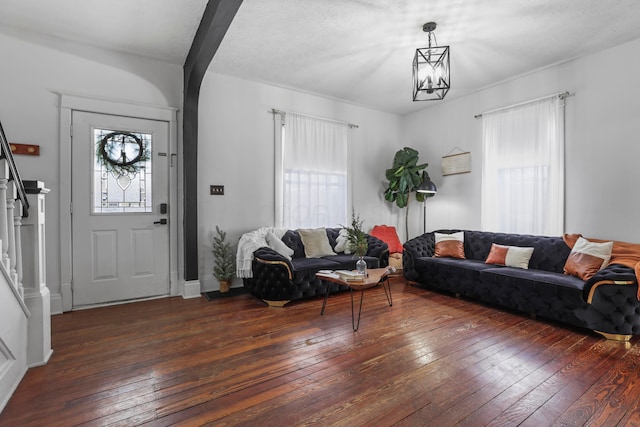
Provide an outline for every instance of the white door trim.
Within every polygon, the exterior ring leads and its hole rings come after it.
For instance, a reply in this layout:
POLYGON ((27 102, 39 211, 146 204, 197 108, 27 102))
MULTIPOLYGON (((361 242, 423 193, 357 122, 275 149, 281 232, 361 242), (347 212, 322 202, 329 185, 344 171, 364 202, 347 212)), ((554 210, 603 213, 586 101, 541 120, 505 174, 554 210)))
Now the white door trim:
POLYGON ((182 221, 182 212, 178 205, 178 172, 179 168, 178 141, 177 109, 173 108, 130 103, 116 100, 86 97, 82 96, 59 93, 60 99, 60 133, 59 138, 60 180, 59 184, 60 220, 59 228, 60 238, 60 259, 61 307, 56 307, 52 300, 52 314, 72 310, 72 295, 71 291, 72 273, 72 241, 71 196, 72 187, 71 174, 71 135, 72 111, 84 111, 93 113, 123 116, 168 122, 169 128, 169 151, 172 161, 172 166, 169 170, 169 208, 175 220, 170 221, 170 296, 180 295, 180 288, 184 288, 184 284, 180 285, 178 281, 179 252, 181 245, 179 241, 179 225, 182 221))

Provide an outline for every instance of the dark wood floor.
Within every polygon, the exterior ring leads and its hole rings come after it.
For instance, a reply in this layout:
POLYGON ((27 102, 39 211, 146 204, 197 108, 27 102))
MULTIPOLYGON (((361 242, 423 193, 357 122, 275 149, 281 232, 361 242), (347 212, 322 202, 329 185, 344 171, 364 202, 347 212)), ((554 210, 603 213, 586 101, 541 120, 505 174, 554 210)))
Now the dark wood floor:
POLYGON ((251 425, 255 426, 332 425, 418 426, 484 425, 525 426, 640 425, 640 347, 636 339, 627 344, 604 340, 596 335, 406 285, 401 280, 392 284, 394 307, 388 307, 382 288, 366 290, 360 331, 352 332, 349 292, 331 296, 325 315, 320 317, 321 298, 293 303, 284 308, 269 308, 247 295, 217 300, 171 298, 55 315, 52 324, 53 355, 48 365, 30 370, 0 417, 1 426, 142 425, 251 425))

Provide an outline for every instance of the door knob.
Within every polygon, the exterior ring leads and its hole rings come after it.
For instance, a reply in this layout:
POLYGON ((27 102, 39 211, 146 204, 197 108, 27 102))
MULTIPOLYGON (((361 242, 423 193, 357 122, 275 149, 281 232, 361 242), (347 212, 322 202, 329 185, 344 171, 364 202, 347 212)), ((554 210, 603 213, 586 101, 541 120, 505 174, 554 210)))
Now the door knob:
POLYGON ((160 219, 159 221, 155 221, 154 224, 166 225, 167 223, 167 219, 165 218, 160 219))

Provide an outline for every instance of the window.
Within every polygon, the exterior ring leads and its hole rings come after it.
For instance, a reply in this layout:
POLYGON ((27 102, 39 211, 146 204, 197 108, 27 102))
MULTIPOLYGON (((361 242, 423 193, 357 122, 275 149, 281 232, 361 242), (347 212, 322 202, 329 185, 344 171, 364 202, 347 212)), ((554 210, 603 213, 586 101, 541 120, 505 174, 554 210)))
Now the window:
POLYGON ((93 198, 92 213, 97 214, 128 213, 152 213, 152 178, 151 146, 152 134, 138 133, 134 134, 122 131, 99 129, 94 129, 93 134, 96 145, 99 149, 94 150, 93 163, 93 198), (124 168, 112 167, 110 162, 117 164, 129 164, 124 168))
POLYGON ((348 201, 348 148, 347 144, 348 124, 291 113, 287 113, 283 119, 276 163, 276 226, 289 229, 327 227, 335 227, 347 223, 348 201))
POLYGON ((544 235, 560 235, 563 231, 564 219, 564 101, 559 96, 554 96, 483 114, 483 170, 482 193, 482 229, 490 231, 544 235))

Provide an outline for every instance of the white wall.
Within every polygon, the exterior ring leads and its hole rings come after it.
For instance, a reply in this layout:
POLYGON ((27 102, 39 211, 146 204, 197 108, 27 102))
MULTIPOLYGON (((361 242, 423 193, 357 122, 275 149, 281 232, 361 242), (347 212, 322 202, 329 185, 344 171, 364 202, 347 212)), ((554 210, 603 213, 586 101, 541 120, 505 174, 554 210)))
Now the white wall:
MULTIPOLYGON (((640 170, 635 163, 640 156, 640 121, 633 116, 640 111, 640 88, 634 77, 640 75, 639 40, 592 55, 524 75, 466 96, 437 103, 425 103, 424 110, 401 117, 313 95, 211 73, 206 76, 200 97, 199 170, 200 276, 204 289, 218 289, 211 272, 213 264, 210 237, 216 224, 227 231, 233 243, 245 232, 274 222, 273 145, 273 116, 267 112, 273 108, 338 119, 358 124, 359 129, 351 131, 354 205, 368 227, 378 224, 395 225, 404 241, 404 212, 384 201, 382 194, 385 187, 384 172, 391 164, 394 153, 403 146, 411 146, 420 152, 420 161, 429 163, 428 170, 438 189, 438 194, 427 201, 427 229, 452 228, 480 229, 482 122, 473 116, 481 112, 568 90, 574 95, 566 99, 566 232, 579 232, 586 236, 640 242, 640 228, 635 224, 640 207, 640 198, 634 197, 640 177, 640 170), (472 173, 443 177, 440 164, 442 157, 457 149, 471 152, 472 173), (225 196, 208 196, 209 184, 225 184, 225 196), (605 70, 614 70, 614 77, 605 79, 605 70)), ((414 202, 409 211, 409 238, 421 234, 423 226, 422 205, 414 202)))
MULTIPOLYGON (((425 104, 425 109, 411 115, 400 117, 323 97, 210 73, 204 79, 200 101, 198 214, 200 226, 200 276, 206 290, 218 287, 211 275, 212 265, 209 236, 216 224, 227 230, 233 242, 245 231, 274 223, 273 189, 273 116, 267 112, 274 108, 348 121, 360 127, 351 131, 354 207, 369 227, 380 223, 395 225, 403 235, 404 213, 383 200, 384 173, 397 149, 409 145, 419 150, 421 160, 430 163, 428 170, 439 190, 437 196, 427 202, 427 228, 480 228, 481 121, 472 118, 477 113, 561 91, 576 93, 567 100, 567 127, 566 232, 581 232, 588 236, 640 242, 640 228, 634 224, 640 201, 635 195, 640 172, 635 162, 640 156, 640 122, 634 117, 640 110, 640 88, 634 80, 640 73, 640 40, 523 76, 465 97, 425 104), (442 178, 439 159, 457 147, 472 152, 472 173, 442 178), (208 196, 209 184, 225 184, 225 196, 208 196), (612 69, 613 77, 605 75, 612 69)), ((52 191, 47 200, 47 282, 52 294, 52 312, 59 312, 60 275, 59 244, 59 124, 58 92, 130 102, 180 108, 182 101, 182 67, 177 65, 0 29, 0 119, 11 142, 37 144, 42 148, 40 157, 15 156, 23 178, 43 180, 52 191)), ((410 238, 422 232, 422 206, 413 203, 410 210, 410 238)))
MULTIPOLYGON (((637 162, 640 157, 640 88, 636 80, 640 72, 640 39, 626 44, 513 79, 465 97, 443 102, 402 118, 402 139, 419 150, 425 160, 430 161, 429 172, 438 189, 438 194, 428 201, 428 229, 449 228, 480 229, 482 123, 473 116, 482 112, 559 92, 568 91, 575 95, 566 99, 566 209, 565 232, 577 232, 589 237, 640 242, 640 229, 637 220, 640 209, 637 186, 640 181, 640 169, 637 162), (472 153, 472 173, 442 177, 440 166, 441 158, 457 147, 472 153)), ((422 229, 415 226, 412 234, 416 234, 422 229)))
POLYGON ((52 294, 52 312, 61 312, 60 290, 59 225, 59 197, 61 190, 59 186, 59 92, 165 107, 180 107, 182 103, 182 67, 148 59, 51 39, 0 29, 0 57, 2 61, 0 68, 0 120, 10 142, 40 145, 40 156, 14 156, 22 178, 44 181, 51 192, 47 198, 47 282, 52 294))
MULTIPOLYGON (((385 169, 391 166, 393 156, 399 144, 399 116, 369 109, 318 96, 239 79, 209 72, 205 77, 200 95, 198 165, 198 208, 200 247, 200 276, 203 289, 218 289, 218 283, 212 276, 213 261, 211 251, 211 237, 216 225, 227 231, 229 240, 235 244, 243 233, 265 226, 274 226, 274 116, 268 112, 273 108, 340 120, 356 124, 360 127, 349 131, 351 164, 353 181, 353 206, 369 228, 378 223, 396 225, 397 219, 395 212, 382 196, 385 169), (209 187, 213 184, 225 185, 225 196, 209 196, 209 187)), ((240 283, 237 278, 234 287, 240 283)))

